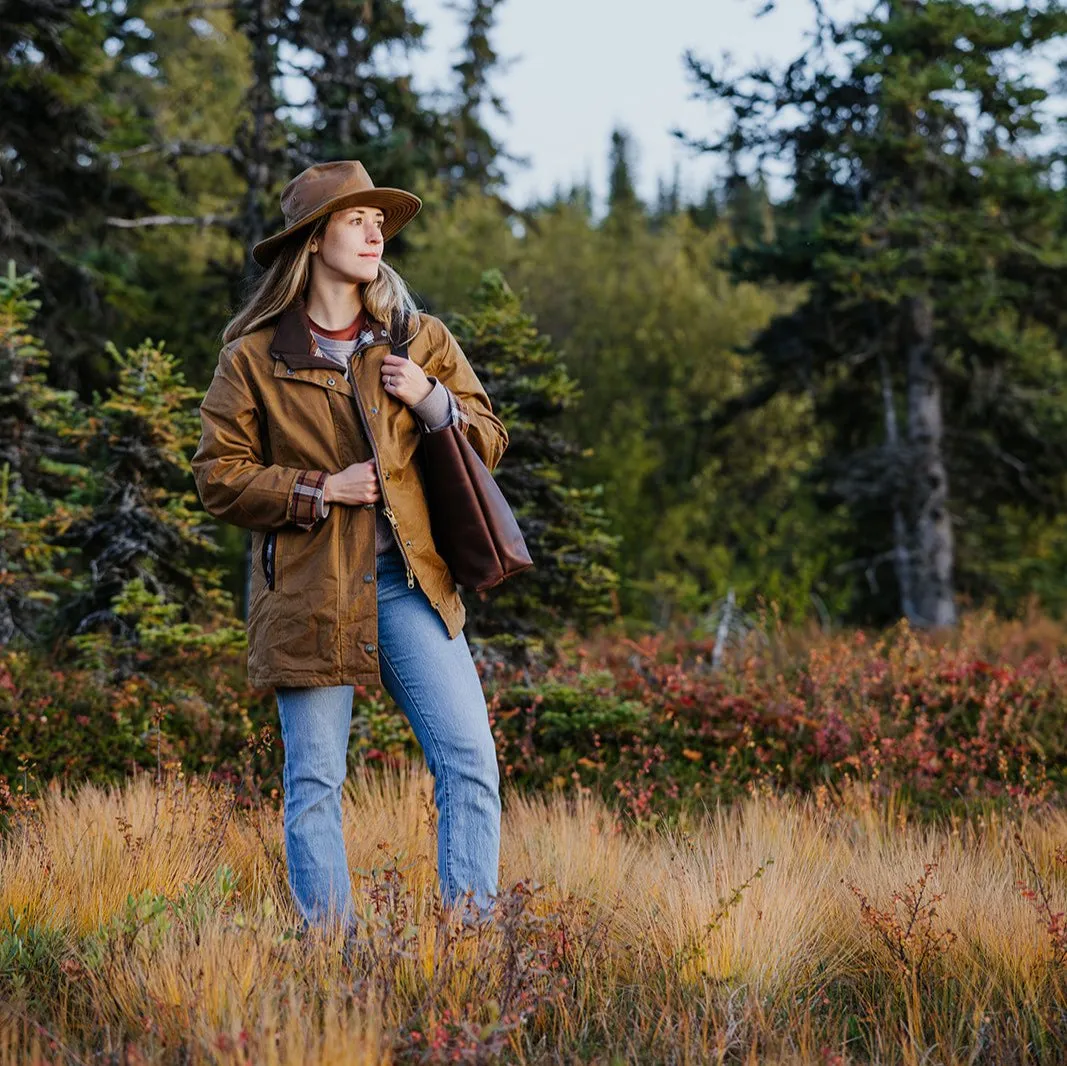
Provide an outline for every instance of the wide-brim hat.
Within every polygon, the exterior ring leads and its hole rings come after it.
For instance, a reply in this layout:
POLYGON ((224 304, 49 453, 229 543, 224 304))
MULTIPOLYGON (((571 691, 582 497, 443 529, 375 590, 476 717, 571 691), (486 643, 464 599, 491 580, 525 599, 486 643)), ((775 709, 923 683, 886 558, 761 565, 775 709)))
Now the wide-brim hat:
POLYGON ((390 238, 412 219, 422 207, 422 201, 415 195, 399 188, 375 187, 363 164, 357 160, 341 160, 312 165, 293 178, 282 191, 280 201, 285 223, 284 229, 255 244, 252 250, 253 258, 266 268, 274 261, 283 243, 296 232, 328 213, 353 206, 369 206, 381 209, 384 215, 382 230, 383 239, 390 238))

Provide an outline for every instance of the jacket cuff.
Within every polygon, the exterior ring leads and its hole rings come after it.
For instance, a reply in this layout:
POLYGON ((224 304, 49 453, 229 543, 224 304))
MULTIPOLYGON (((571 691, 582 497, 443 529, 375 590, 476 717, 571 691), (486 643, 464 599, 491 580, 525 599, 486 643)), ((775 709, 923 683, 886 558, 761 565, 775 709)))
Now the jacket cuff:
POLYGON ((430 394, 410 408, 418 418, 422 432, 433 432, 455 423, 455 406, 451 391, 435 377, 427 376, 433 384, 430 394))
POLYGON ((291 498, 288 518, 295 524, 305 530, 311 529, 324 515, 321 509, 323 491, 327 475, 325 471, 308 470, 300 472, 296 479, 291 498))
POLYGON ((471 413, 469 405, 463 400, 458 398, 449 390, 450 399, 453 406, 453 424, 457 425, 466 437, 471 421, 471 413))

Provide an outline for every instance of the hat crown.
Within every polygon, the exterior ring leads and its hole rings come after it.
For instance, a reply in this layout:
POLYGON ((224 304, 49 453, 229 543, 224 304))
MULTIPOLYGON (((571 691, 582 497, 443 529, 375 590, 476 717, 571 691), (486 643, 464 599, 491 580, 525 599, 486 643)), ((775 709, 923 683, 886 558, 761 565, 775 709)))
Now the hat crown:
POLYGON ((317 210, 321 205, 346 194, 369 191, 376 188, 362 163, 357 160, 340 160, 312 165, 291 180, 285 187, 279 200, 287 227, 317 210))

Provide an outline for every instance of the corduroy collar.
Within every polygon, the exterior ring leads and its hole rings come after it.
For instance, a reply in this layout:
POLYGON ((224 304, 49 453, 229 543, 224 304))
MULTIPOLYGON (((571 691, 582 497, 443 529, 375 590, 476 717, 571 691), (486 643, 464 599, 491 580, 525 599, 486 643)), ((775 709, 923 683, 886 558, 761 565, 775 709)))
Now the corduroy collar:
MULTIPOLYGON (((289 367, 294 369, 315 368, 331 365, 331 361, 321 354, 311 332, 310 321, 303 298, 298 298, 280 316, 270 344, 270 352, 273 357, 283 359, 289 367)), ((368 313, 366 317, 366 328, 360 333, 356 351, 379 344, 390 344, 390 338, 385 326, 368 313), (368 332, 372 335, 371 339, 364 340, 368 332)))

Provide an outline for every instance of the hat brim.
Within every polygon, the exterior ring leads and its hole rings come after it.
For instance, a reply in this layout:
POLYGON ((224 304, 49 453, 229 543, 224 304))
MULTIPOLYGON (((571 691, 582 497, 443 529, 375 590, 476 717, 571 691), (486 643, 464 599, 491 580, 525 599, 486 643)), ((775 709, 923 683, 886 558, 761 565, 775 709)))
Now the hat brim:
POLYGON ((414 218, 421 208, 422 202, 420 198, 404 190, 386 187, 379 187, 342 195, 324 204, 313 213, 299 220, 283 230, 255 244, 252 250, 252 256, 262 267, 269 267, 287 240, 324 215, 352 206, 368 206, 380 208, 385 216, 382 227, 382 239, 389 239, 414 218))

